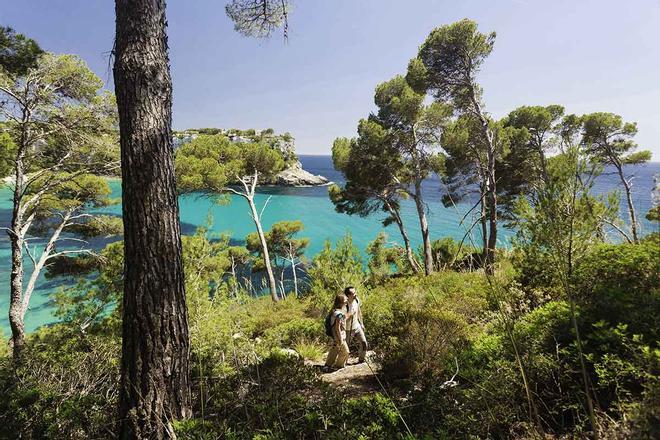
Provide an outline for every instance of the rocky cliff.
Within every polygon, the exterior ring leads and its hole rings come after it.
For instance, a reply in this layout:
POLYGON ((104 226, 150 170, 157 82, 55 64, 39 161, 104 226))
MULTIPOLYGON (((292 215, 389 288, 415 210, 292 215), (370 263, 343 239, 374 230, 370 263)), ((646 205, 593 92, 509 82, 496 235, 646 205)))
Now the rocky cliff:
POLYGON ((191 141, 200 135, 213 135, 220 134, 227 137, 230 141, 236 143, 259 142, 266 142, 273 148, 279 151, 287 164, 286 168, 274 177, 268 184, 279 186, 321 186, 331 183, 324 176, 314 175, 304 170, 295 153, 294 139, 289 133, 275 134, 272 129, 260 130, 247 130, 206 128, 202 129, 191 129, 174 133, 174 149, 191 141))
POLYGON ((326 185, 329 183, 328 179, 323 176, 318 175, 314 175, 303 169, 302 165, 299 161, 295 161, 293 164, 275 176, 275 185, 284 186, 319 186, 326 185))

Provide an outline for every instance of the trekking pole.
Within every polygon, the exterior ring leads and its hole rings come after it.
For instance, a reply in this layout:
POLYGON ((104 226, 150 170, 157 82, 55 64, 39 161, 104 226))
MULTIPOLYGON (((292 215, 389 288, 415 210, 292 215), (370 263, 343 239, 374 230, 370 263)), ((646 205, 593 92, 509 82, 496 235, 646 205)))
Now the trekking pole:
POLYGON ((381 381, 369 362, 365 357, 365 362, 371 371, 373 375, 376 379, 386 396, 390 401, 393 405, 397 414, 401 420, 411 438, 415 438, 398 408, 396 404, 389 394, 381 381))

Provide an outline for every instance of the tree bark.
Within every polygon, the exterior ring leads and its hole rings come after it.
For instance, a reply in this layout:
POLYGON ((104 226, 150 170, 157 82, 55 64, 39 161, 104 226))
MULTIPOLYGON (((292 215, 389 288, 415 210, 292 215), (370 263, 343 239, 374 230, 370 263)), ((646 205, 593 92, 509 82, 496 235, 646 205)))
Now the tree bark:
POLYGON ((484 263, 486 260, 488 244, 487 216, 487 212, 485 198, 486 196, 485 187, 482 183, 480 186, 480 220, 482 239, 482 258, 484 263))
POLYGON ((487 246, 488 251, 486 257, 485 268, 486 272, 490 274, 494 273, 495 256, 497 240, 497 196, 496 191, 495 168, 494 152, 491 152, 489 159, 489 163, 488 182, 489 186, 488 191, 487 198, 489 218, 489 232, 487 246))
POLYGON ((12 335, 10 343, 14 360, 18 362, 25 342, 24 316, 22 312, 23 304, 23 288, 24 272, 23 255, 24 237, 25 239, 22 203, 25 172, 25 158, 27 138, 27 123, 30 113, 24 109, 21 128, 21 138, 16 157, 14 172, 14 183, 12 217, 8 233, 11 245, 12 265, 10 279, 10 296, 9 319, 12 335))
POLYGON ((421 182, 417 181, 415 183, 415 193, 414 197, 420 224, 421 234, 422 232, 424 255, 424 263, 425 275, 428 275, 434 271, 434 264, 429 229, 422 196, 421 182))
POLYGON ((254 220, 257 231, 262 249, 263 260, 268 280, 271 297, 274 302, 280 301, 277 291, 277 287, 270 259, 267 243, 256 207, 253 194, 248 195, 246 198, 250 207, 252 216, 254 220))
POLYGON ((400 231, 404 244, 407 259, 412 269, 415 274, 419 273, 420 269, 417 261, 414 256, 411 246, 409 238, 398 209, 394 208, 388 201, 384 201, 386 209, 388 210, 394 219, 400 231))
POLYGON ((620 163, 615 163, 619 176, 623 184, 625 192, 631 226, 632 239, 634 243, 639 243, 636 215, 631 192, 631 188, 623 173, 622 166, 620 163))
POLYGON ((164 0, 116 0, 116 24, 114 77, 120 124, 124 237, 124 280, 121 375, 119 411, 119 437, 123 439, 160 439, 174 437, 172 421, 190 416, 189 343, 178 204, 174 170, 171 120, 172 88, 169 67, 164 0))
POLYGON ((65 227, 69 225, 68 221, 74 211, 72 209, 62 216, 62 220, 58 226, 56 227, 38 260, 34 259, 34 267, 22 296, 21 319, 23 322, 28 308, 32 293, 33 293, 39 276, 41 272, 50 258, 53 251, 65 227))
POLYGON ((296 297, 297 299, 298 297, 298 283, 296 270, 297 266, 295 260, 296 257, 292 251, 290 251, 291 264, 293 276, 294 286, 294 293, 296 297))
POLYGON ((486 143, 487 166, 486 177, 486 200, 489 217, 489 233, 485 256, 485 270, 487 274, 493 274, 497 239, 497 197, 495 164, 496 154, 496 149, 494 143, 493 134, 490 129, 488 120, 482 109, 476 94, 476 90, 472 86, 471 100, 474 107, 474 111, 481 124, 482 134, 486 143))

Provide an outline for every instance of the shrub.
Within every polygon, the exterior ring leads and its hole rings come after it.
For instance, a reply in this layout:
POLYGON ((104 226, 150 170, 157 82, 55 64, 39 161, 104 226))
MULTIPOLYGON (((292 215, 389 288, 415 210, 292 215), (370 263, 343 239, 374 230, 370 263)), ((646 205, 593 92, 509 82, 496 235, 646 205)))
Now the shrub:
POLYGON ((625 323, 632 333, 643 335, 650 342, 657 342, 660 338, 660 323, 657 318, 657 310, 660 310, 660 236, 653 235, 644 240, 639 244, 600 245, 587 256, 576 269, 576 290, 590 322, 604 321, 615 327, 619 323, 625 323))
POLYGON ((0 359, 0 422, 0 438, 53 439, 73 439, 106 438, 113 428, 118 395, 120 342, 116 332, 92 332, 82 335, 74 328, 59 325, 45 328, 29 336, 20 366, 17 370, 9 358, 0 359))
POLYGON ((331 306, 334 296, 342 292, 345 287, 349 286, 362 287, 365 281, 365 275, 363 271, 363 262, 359 251, 354 245, 350 234, 337 241, 334 250, 329 241, 325 242, 324 248, 313 260, 312 265, 308 270, 308 275, 311 281, 311 285, 308 294, 311 298, 314 305, 321 310, 326 310, 331 306))
POLYGON ((390 337, 387 344, 381 349, 379 359, 385 374, 391 378, 408 378, 415 381, 440 380, 444 377, 449 378, 446 373, 448 364, 452 369, 452 355, 465 345, 468 335, 467 324, 465 319, 452 311, 432 310, 417 310, 407 313, 396 320, 400 323, 400 332, 395 336, 390 337))
POLYGON ((314 361, 320 361, 323 357, 326 350, 325 346, 318 341, 317 339, 309 341, 304 339, 301 339, 295 343, 294 347, 295 351, 301 355, 304 359, 314 361))
POLYGON ((325 332, 321 319, 305 318, 294 318, 291 320, 270 328, 264 332, 264 340, 268 345, 291 348, 297 343, 303 341, 313 341, 325 338, 325 332))
POLYGON ((451 237, 445 237, 432 242, 432 250, 434 257, 434 262, 437 270, 471 270, 476 269, 482 266, 482 255, 481 251, 473 246, 464 244, 462 245, 458 243, 451 237))
MULTIPOLYGON (((221 437, 232 438, 252 438, 256 434, 269 434, 268 438, 287 438, 286 433, 297 433, 298 438, 315 437, 316 433, 325 429, 323 421, 334 417, 339 400, 317 376, 314 369, 304 366, 301 358, 277 351, 273 352, 257 364, 242 369, 236 374, 220 380, 209 379, 207 404, 205 410, 207 414, 206 420, 212 424, 213 432, 222 433, 221 437), (331 400, 334 405, 323 405, 331 400)), ((200 425, 181 427, 193 431, 195 435, 208 427, 205 423, 200 425)), ((189 434, 181 438, 198 438, 189 434)))
POLYGON ((367 281, 370 286, 377 286, 382 284, 389 278, 395 274, 400 275, 413 271, 406 257, 405 249, 398 245, 392 246, 387 246, 387 235, 382 232, 368 245, 366 252, 370 256, 367 264, 368 270, 368 277, 367 281))
POLYGON ((279 301, 274 304, 269 297, 264 297, 253 299, 248 299, 242 307, 243 319, 239 324, 241 329, 248 335, 253 338, 263 336, 267 330, 295 319, 304 317, 309 314, 310 306, 308 301, 289 296, 285 299, 279 301))

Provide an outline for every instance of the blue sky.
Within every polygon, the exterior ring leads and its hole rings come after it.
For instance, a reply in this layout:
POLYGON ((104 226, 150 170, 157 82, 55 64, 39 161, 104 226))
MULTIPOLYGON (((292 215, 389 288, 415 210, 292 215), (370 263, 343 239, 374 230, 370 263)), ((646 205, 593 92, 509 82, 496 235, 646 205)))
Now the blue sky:
MULTIPOLYGON (((467 17, 477 21, 482 31, 497 31, 496 46, 479 79, 485 90, 486 109, 498 118, 520 105, 563 104, 569 112, 611 111, 639 124, 638 141, 641 147, 652 150, 656 161, 660 158, 660 2, 656 0, 611 1, 607 0, 453 0, 296 0, 291 18, 288 44, 278 34, 267 41, 248 39, 236 34, 224 12, 225 0, 170 0, 168 6, 170 54, 174 86, 174 128, 203 127, 272 128, 294 134, 299 153, 328 154, 335 136, 354 136, 358 120, 373 110, 373 89, 378 83, 402 72, 432 28, 467 17)), ((53 52, 80 54, 104 80, 111 80, 108 58, 114 31, 114 2, 107 0, 2 0, 0 22, 39 41, 43 48, 53 52)))

